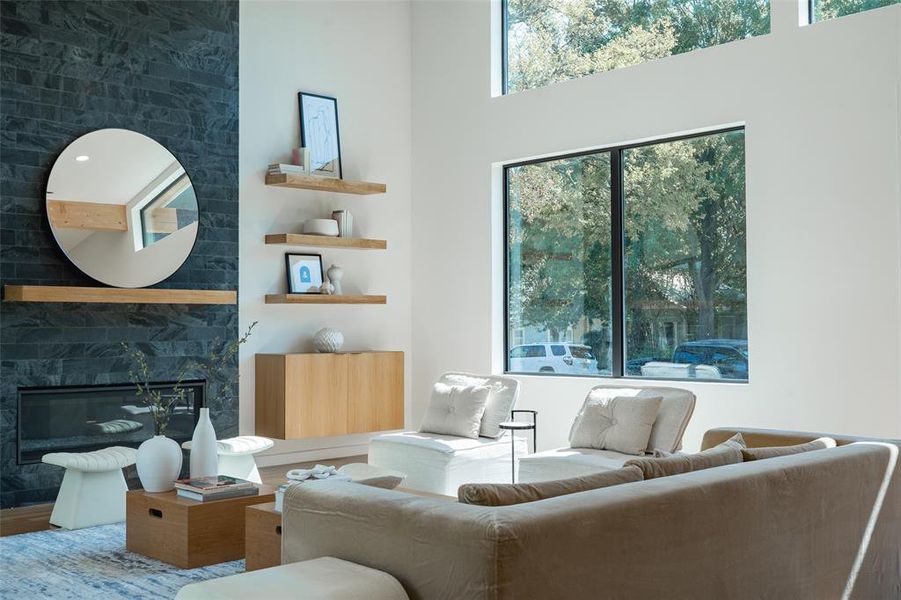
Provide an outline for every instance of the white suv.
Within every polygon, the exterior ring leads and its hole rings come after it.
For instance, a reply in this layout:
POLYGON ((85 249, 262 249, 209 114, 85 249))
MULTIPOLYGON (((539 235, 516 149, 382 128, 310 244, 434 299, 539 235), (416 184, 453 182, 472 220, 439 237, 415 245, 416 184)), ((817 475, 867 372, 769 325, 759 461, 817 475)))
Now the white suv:
POLYGON ((566 342, 540 343, 515 346, 509 350, 508 372, 521 373, 552 373, 590 375, 594 375, 598 373, 596 361, 589 346, 566 342))

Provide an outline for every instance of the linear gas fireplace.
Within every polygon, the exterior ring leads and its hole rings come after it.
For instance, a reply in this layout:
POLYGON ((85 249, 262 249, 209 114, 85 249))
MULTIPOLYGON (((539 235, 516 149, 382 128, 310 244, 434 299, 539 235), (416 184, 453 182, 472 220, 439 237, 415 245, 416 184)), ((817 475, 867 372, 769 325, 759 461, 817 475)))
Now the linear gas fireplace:
MULTIPOLYGON (((136 448, 140 443, 154 435, 154 426, 150 410, 136 394, 134 384, 108 386, 18 388, 18 464, 38 463, 46 452, 86 452, 116 445, 136 448)), ((186 391, 183 400, 175 406, 165 434, 179 443, 191 439, 203 400, 204 381, 190 381, 180 384, 186 391)), ((151 384, 164 394, 173 393, 173 382, 151 384)))

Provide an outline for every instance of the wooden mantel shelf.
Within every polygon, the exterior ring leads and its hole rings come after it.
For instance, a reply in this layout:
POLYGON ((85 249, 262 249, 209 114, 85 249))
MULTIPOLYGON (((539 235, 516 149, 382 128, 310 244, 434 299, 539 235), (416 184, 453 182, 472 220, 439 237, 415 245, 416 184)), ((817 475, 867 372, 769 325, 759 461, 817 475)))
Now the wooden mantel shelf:
POLYGON ((365 249, 378 250, 387 248, 387 240, 340 237, 335 237, 290 233, 266 234, 265 243, 270 245, 275 244, 335 248, 365 249))
POLYGON ((152 304, 237 304, 237 293, 232 290, 197 290, 150 288, 77 287, 69 286, 4 285, 3 290, 4 301, 64 303, 129 303, 152 304))
POLYGON ((265 297, 265 304, 387 304, 387 297, 384 295, 349 295, 343 294, 337 295, 315 294, 270 294, 265 297))
POLYGON ((364 195, 385 193, 387 189, 386 184, 372 182, 347 180, 315 176, 296 174, 266 174, 266 185, 271 186, 353 194, 364 195))

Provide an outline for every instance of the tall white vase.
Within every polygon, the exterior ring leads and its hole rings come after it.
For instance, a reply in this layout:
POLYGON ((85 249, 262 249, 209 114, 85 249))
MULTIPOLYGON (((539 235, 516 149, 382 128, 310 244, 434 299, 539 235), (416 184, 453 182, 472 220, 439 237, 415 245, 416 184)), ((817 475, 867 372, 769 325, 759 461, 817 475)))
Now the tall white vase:
POLYGON ((182 465, 182 451, 178 443, 171 439, 161 435, 157 435, 141 443, 137 451, 136 458, 136 465, 138 476, 145 491, 150 492, 165 492, 174 489, 174 482, 179 476, 182 465))
POLYGON ((216 434, 210 419, 208 408, 201 408, 199 419, 192 438, 190 457, 190 475, 193 478, 218 476, 218 459, 216 434))

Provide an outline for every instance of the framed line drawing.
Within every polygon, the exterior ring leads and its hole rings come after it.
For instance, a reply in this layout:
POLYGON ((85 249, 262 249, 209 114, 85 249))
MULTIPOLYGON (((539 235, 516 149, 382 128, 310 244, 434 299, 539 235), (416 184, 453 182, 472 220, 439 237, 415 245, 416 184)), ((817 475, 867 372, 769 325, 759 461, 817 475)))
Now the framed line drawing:
POLYGON ((337 107, 337 100, 331 97, 303 92, 299 92, 298 96, 300 120, 300 137, 301 147, 308 149, 310 153, 310 173, 314 175, 342 179, 342 172, 337 107))

